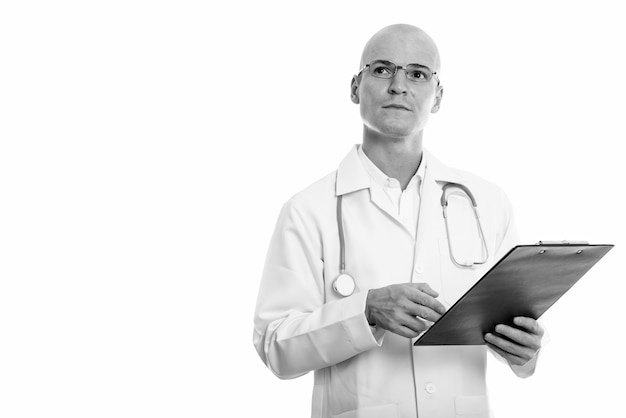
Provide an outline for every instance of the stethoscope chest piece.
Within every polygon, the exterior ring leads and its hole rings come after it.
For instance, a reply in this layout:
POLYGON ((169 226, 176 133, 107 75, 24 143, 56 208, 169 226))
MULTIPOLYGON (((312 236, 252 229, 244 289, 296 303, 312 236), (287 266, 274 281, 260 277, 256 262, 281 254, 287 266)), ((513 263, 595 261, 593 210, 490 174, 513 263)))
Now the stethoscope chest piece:
POLYGON ((332 283, 333 290, 339 295, 345 297, 352 295, 354 291, 356 286, 355 281, 350 275, 345 273, 341 273, 332 283))

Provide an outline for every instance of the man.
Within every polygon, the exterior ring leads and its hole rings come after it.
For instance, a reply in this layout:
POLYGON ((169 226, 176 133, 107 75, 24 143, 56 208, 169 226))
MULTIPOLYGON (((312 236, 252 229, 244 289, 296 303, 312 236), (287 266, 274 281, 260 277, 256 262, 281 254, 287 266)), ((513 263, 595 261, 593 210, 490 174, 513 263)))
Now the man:
MULTIPOLYGON (((258 298, 255 319, 254 344, 262 360, 279 378, 293 378, 315 370, 312 417, 490 417, 486 395, 485 372, 487 347, 509 364, 516 374, 525 378, 533 373, 543 331, 534 318, 514 318, 515 327, 500 325, 485 337, 486 346, 453 346, 413 347, 414 339, 435 321, 498 260, 518 241, 508 200, 497 186, 468 173, 446 167, 422 148, 423 132, 431 113, 438 112, 444 92, 438 76, 440 61, 436 45, 426 33, 410 25, 392 25, 377 32, 365 46, 358 74, 352 78, 351 100, 360 106, 363 128, 363 146, 355 146, 336 171, 294 196, 282 209, 269 249, 258 298), (449 216, 449 224, 443 219, 440 200, 445 184, 459 184, 469 189, 479 205, 481 236, 474 219, 449 216), (351 277, 341 284, 338 279, 344 265, 351 277), (454 238, 448 239, 447 228, 454 229, 454 238)), ((447 198, 459 201, 468 199, 453 192, 447 198)))

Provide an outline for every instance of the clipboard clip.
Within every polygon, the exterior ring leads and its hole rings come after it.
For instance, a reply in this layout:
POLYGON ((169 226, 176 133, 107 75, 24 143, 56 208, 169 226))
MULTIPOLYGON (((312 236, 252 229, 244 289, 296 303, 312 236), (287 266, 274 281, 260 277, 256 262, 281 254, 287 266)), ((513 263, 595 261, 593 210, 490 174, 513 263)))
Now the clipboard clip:
POLYGON ((570 241, 564 240, 562 241, 540 241, 535 244, 536 245, 589 245, 589 241, 570 241))

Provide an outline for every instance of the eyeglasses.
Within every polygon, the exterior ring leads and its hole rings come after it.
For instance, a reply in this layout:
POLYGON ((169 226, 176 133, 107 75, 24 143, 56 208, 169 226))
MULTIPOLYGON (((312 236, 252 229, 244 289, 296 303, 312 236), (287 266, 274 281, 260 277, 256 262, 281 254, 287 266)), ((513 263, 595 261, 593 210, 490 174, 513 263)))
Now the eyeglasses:
POLYGON ((377 78, 386 79, 390 79, 394 77, 399 69, 404 69, 407 79, 413 82, 420 83, 427 83, 435 76, 439 85, 439 80, 436 73, 426 66, 418 64, 408 64, 405 66, 400 66, 390 61, 382 60, 376 60, 363 66, 358 72, 357 77, 367 68, 369 68, 369 74, 377 78))

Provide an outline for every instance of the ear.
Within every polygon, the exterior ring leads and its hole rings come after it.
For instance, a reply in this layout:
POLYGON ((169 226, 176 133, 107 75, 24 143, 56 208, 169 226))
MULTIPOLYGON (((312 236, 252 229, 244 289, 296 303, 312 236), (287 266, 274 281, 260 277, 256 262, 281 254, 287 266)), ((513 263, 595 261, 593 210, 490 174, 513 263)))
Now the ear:
POLYGON ((439 85, 438 87, 437 85, 437 90, 435 98, 435 101, 432 108, 431 109, 431 113, 437 113, 440 107, 443 95, 443 86, 439 85))
POLYGON ((358 76, 353 76, 351 83, 350 94, 351 101, 356 104, 359 104, 360 100, 359 99, 358 93, 359 83, 357 77, 358 76))

